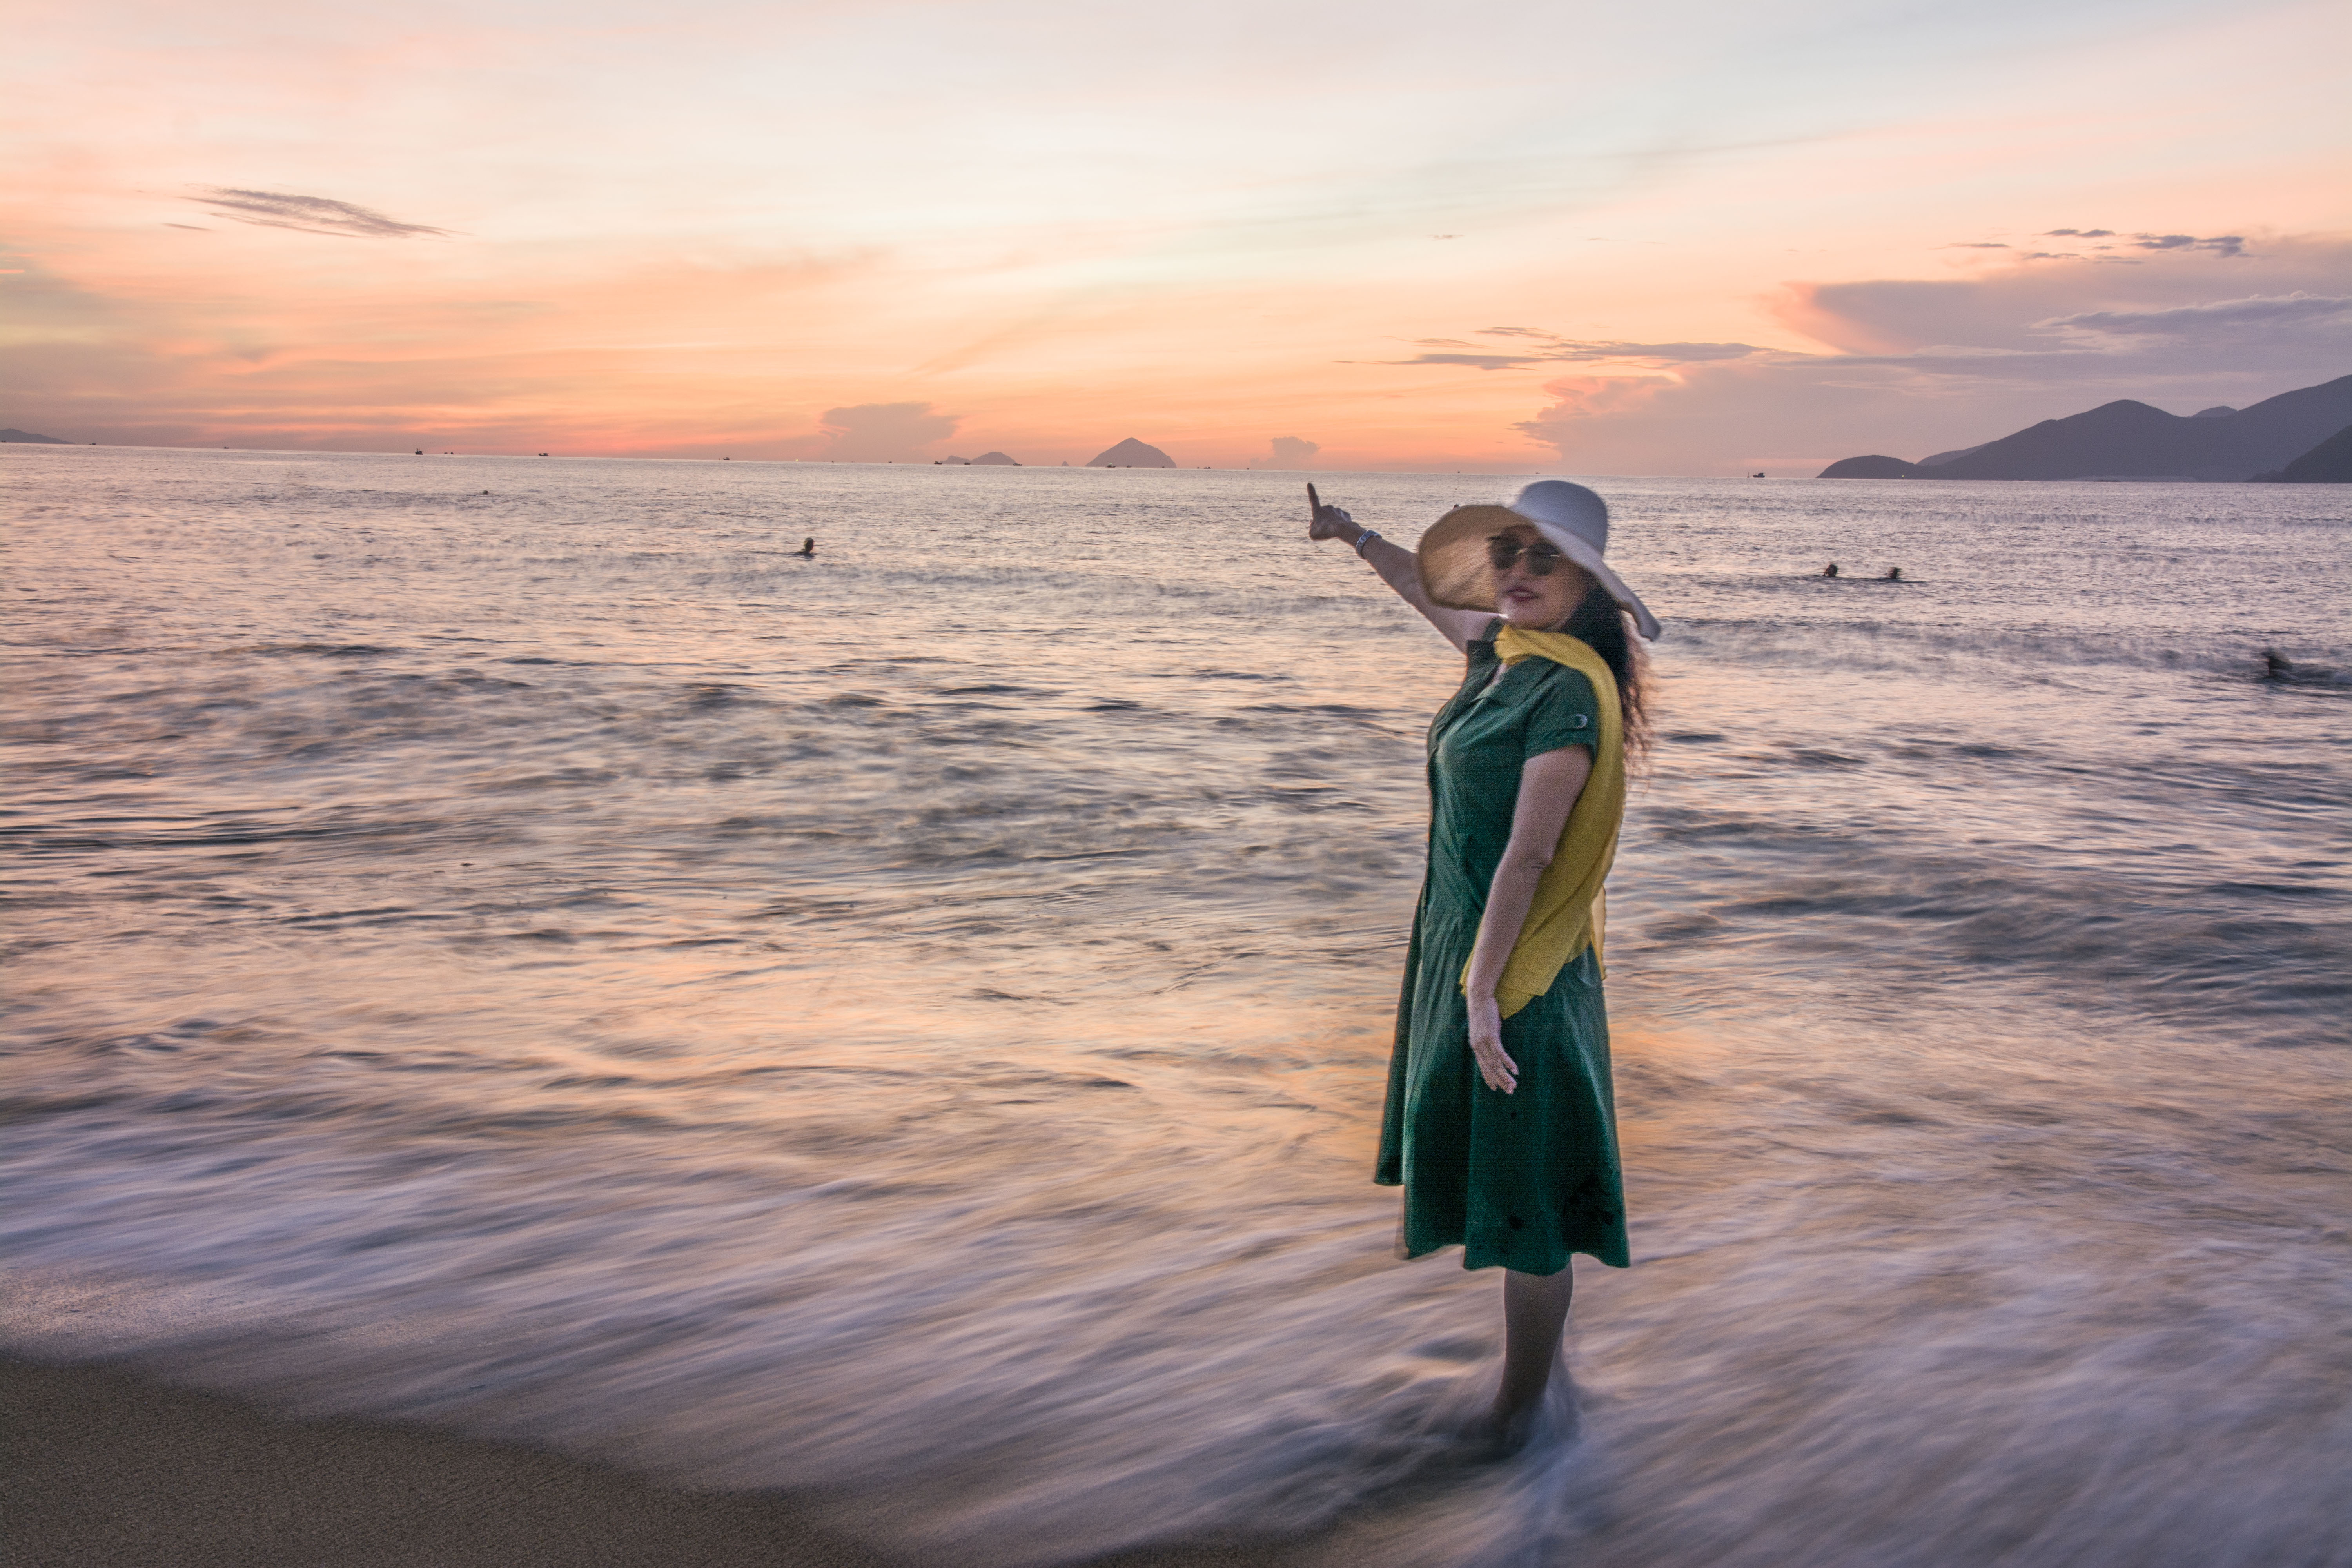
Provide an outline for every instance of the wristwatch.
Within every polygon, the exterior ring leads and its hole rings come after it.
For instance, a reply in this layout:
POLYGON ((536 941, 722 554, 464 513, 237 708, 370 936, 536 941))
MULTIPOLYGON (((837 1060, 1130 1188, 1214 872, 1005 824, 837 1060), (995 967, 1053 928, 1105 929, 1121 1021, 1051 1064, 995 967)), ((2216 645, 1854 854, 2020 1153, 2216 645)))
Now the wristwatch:
POLYGON ((1369 543, 1383 536, 1376 530, 1367 527, 1360 530, 1358 539, 1354 542, 1353 549, 1361 559, 1369 543))

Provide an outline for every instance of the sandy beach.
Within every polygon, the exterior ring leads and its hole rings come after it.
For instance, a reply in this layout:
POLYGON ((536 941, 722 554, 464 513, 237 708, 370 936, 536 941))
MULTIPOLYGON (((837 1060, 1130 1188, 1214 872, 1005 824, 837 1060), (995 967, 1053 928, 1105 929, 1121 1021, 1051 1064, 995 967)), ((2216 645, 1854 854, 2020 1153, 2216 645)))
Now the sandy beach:
MULTIPOLYGON (((899 1561, 857 1545, 812 1517, 807 1507, 773 1494, 692 1492, 663 1487, 615 1469, 520 1447, 472 1441, 415 1428, 337 1420, 284 1420, 251 1405, 100 1368, 48 1366, 0 1359, 0 1511, 8 1520, 6 1562, 32 1568, 535 1568, 592 1563, 603 1568, 890 1568, 899 1561)), ((1098 1560, 1107 1568, 1215 1568, 1277 1561, 1273 1550, 1199 1548, 1129 1552, 1098 1560)))
POLYGON ((277 1419, 248 1405, 100 1369, 47 1367, 12 1360, 0 1364, 6 1409, 5 1502, 13 1561, 49 1568, 152 1565, 382 1564, 790 1564, 796 1568, 873 1568, 886 1560, 841 1542, 787 1504, 768 1497, 698 1495, 663 1489, 623 1473, 528 1449, 467 1441, 413 1428, 277 1419))

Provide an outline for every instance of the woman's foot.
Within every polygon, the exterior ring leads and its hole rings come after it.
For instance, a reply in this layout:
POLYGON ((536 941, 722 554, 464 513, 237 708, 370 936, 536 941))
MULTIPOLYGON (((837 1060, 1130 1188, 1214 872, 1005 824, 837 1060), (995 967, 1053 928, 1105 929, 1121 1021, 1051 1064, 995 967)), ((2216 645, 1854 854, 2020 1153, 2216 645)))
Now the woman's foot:
POLYGON ((1536 1399, 1514 1403, 1507 1401, 1499 1393, 1482 1425, 1481 1439, 1491 1458, 1505 1459, 1520 1453, 1537 1435, 1542 1413, 1540 1392, 1536 1399))

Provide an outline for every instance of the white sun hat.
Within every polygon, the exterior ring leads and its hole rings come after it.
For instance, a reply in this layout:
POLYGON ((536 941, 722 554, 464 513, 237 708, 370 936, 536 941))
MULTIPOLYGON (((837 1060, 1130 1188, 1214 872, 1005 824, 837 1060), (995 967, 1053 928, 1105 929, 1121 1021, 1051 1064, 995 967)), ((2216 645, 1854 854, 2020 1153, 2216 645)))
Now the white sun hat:
POLYGON ((1585 487, 1555 479, 1529 484, 1507 507, 1492 504, 1463 505, 1443 515, 1422 537, 1416 552, 1420 578, 1430 599, 1445 607, 1490 611, 1497 608, 1486 542, 1494 534, 1529 523, 1567 558, 1591 574, 1634 620, 1641 637, 1655 641, 1663 631, 1654 616, 1603 561, 1609 530, 1608 508, 1601 497, 1585 487))

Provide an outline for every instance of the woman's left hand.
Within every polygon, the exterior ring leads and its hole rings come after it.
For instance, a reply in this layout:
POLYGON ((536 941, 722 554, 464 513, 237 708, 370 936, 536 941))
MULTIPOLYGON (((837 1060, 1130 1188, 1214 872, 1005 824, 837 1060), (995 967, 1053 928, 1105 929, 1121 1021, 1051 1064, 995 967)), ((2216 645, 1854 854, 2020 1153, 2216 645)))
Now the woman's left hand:
POLYGON ((1505 1050, 1501 1041, 1501 1018, 1498 1003, 1494 996, 1480 997, 1467 997, 1469 1043, 1481 1075, 1488 1088, 1508 1094, 1515 1092, 1517 1071, 1516 1063, 1505 1050))

